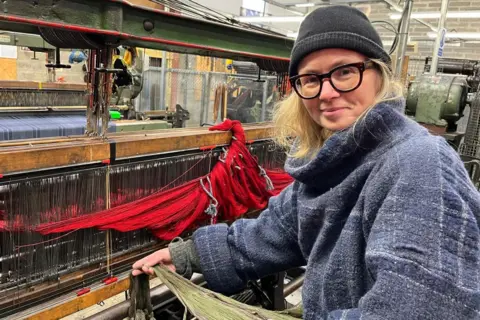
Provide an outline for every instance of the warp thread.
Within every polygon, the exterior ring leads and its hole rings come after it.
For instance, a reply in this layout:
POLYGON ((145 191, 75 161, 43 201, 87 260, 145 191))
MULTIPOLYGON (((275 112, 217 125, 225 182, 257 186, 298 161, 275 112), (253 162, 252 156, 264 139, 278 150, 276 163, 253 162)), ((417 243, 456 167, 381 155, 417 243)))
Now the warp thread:
POLYGON ((171 271, 166 267, 162 265, 158 265, 153 268, 156 275, 171 291, 185 307, 185 312, 189 311, 197 320, 253 320, 257 319, 282 320, 294 320, 302 318, 302 307, 298 306, 294 308, 281 311, 275 311, 263 309, 263 308, 242 303, 231 298, 199 286, 177 274, 171 271))
POLYGON ((42 234, 60 233, 78 229, 95 228, 102 230, 112 229, 124 232, 147 228, 160 239, 171 240, 180 235, 185 231, 201 224, 209 219, 212 223, 218 219, 227 220, 234 220, 250 210, 256 210, 265 208, 270 197, 278 194, 294 180, 284 171, 268 170, 260 167, 257 161, 250 153, 247 147, 245 133, 239 121, 227 119, 223 122, 208 129, 210 130, 231 131, 232 135, 231 143, 219 162, 215 165, 206 178, 209 186, 209 194, 205 191, 204 178, 196 179, 169 190, 165 190, 110 209, 90 214, 75 217, 56 222, 42 224, 36 227, 36 231, 42 234))

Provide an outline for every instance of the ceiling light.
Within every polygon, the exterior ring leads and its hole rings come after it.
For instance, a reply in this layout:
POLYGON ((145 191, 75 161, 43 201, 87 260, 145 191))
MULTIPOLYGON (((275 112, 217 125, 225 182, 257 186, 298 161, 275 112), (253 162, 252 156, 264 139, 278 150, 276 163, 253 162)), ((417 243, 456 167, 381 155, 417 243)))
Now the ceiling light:
MULTIPOLYGON (((448 12, 447 13, 447 18, 480 18, 480 11, 450 11, 448 12)), ((439 19, 441 15, 440 12, 413 12, 411 15, 411 19, 439 19)), ((401 18, 401 13, 392 13, 389 15, 391 19, 398 20, 401 18)))
POLYGON ((248 17, 240 17, 236 18, 241 22, 250 23, 255 23, 282 22, 287 22, 285 23, 292 22, 301 22, 303 21, 305 17, 303 16, 297 16, 299 17, 293 16, 250 16, 248 17))
POLYGON ((303 3, 299 4, 295 4, 295 7, 312 7, 316 4, 312 3, 303 3))
POLYGON ((297 38, 298 36, 298 32, 290 32, 285 36, 292 38, 297 38))
MULTIPOLYGON (((446 34, 446 38, 448 38, 453 39, 451 38, 460 39, 480 40, 480 32, 447 32, 446 34)), ((427 32, 427 36, 431 38, 437 38, 437 33, 431 32, 427 32)))

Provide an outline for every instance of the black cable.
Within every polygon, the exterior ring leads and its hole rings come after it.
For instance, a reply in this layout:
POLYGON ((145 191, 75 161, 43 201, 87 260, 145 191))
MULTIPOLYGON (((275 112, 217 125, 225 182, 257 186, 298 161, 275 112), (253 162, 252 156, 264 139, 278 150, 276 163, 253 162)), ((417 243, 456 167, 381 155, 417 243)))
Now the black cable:
POLYGON ((395 35, 393 42, 390 48, 389 54, 391 54, 395 51, 398 44, 399 38, 399 33, 400 25, 399 23, 398 29, 391 23, 387 21, 383 20, 376 20, 371 22, 373 23, 371 24, 378 24, 382 27, 389 31, 393 32, 395 35), (389 26, 391 28, 389 28, 381 24, 385 24, 389 26))
MULTIPOLYGON (((407 16, 409 7, 407 6, 404 7, 401 18, 398 24, 397 30, 397 34, 399 35, 402 24, 405 23, 407 16)), ((395 51, 398 44, 398 37, 396 37, 390 51, 390 55, 391 54, 395 51)), ((411 5, 411 4, 412 3, 408 4, 411 5)), ((407 31, 408 33, 408 30, 407 31)))
POLYGON ((248 29, 278 36, 284 37, 284 34, 253 25, 254 24, 244 23, 240 22, 235 19, 230 18, 207 7, 199 4, 194 1, 187 0, 203 8, 209 9, 206 12, 202 9, 196 8, 180 0, 151 0, 154 2, 165 6, 171 9, 175 10, 180 11, 187 16, 204 19, 209 21, 213 21, 218 23, 230 25, 248 29), (213 15, 212 12, 216 13, 218 16, 213 15))
MULTIPOLYGON (((176 1, 166 0, 161 1, 166 4, 167 7, 180 11, 187 11, 191 13, 193 13, 204 19, 221 23, 224 23, 228 21, 222 16, 218 17, 214 15, 211 14, 211 12, 216 12, 212 10, 207 11, 201 10, 203 9, 196 8, 179 0, 176 1)), ((160 0, 154 0, 156 2, 160 0)))
POLYGON ((395 26, 390 22, 385 20, 375 20, 370 23, 374 24, 378 24, 382 27, 396 34, 398 34, 398 33, 395 26), (383 25, 381 24, 385 24, 392 28, 390 29, 383 25))
POLYGON ((193 3, 198 6, 202 7, 209 11, 213 12, 222 17, 227 21, 230 21, 231 19, 231 18, 208 7, 201 4, 197 2, 192 0, 188 0, 188 1, 193 3))
POLYGON ((196 18, 201 17, 199 18, 204 18, 204 15, 191 10, 179 7, 176 5, 172 5, 169 0, 151 0, 156 3, 177 11, 184 11, 181 13, 187 16, 196 18))

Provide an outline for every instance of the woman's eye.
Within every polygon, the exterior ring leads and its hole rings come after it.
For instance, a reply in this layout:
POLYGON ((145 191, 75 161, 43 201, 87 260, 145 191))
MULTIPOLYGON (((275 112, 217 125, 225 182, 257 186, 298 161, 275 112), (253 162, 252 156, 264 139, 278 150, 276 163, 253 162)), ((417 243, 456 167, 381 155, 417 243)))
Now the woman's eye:
POLYGON ((318 79, 314 76, 310 76, 308 77, 304 77, 303 82, 302 80, 303 84, 310 84, 318 82, 318 79))
POLYGON ((359 72, 355 72, 355 68, 347 67, 348 68, 343 68, 336 71, 333 76, 340 77, 348 77, 353 75, 359 72))

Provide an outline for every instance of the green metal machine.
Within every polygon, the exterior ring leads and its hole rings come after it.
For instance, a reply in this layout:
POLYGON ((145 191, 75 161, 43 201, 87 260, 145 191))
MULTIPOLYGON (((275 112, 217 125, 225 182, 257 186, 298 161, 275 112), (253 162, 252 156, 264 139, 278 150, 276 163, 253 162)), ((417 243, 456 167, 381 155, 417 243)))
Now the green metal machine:
POLYGON ((265 30, 256 30, 251 26, 232 19, 223 18, 216 21, 192 18, 186 16, 139 6, 124 0, 67 0, 45 1, 17 0, 13 1, 3 1, 0 16, 0 30, 42 35, 45 40, 58 48, 100 49, 106 46, 112 47, 125 46, 156 49, 177 52, 255 62, 265 70, 275 68, 271 71, 287 70, 290 53, 294 41, 281 35, 265 30))
POLYGON ((454 74, 436 74, 438 75, 423 74, 410 84, 406 101, 406 112, 418 122, 431 127, 436 127, 434 131, 450 133, 456 132, 457 128, 456 122, 463 116, 463 112, 467 103, 468 87, 467 76, 454 74))
POLYGON ((74 48, 88 51, 87 81, 92 89, 92 95, 88 102, 86 136, 105 136, 110 118, 109 110, 111 98, 118 104, 131 104, 131 100, 141 89, 141 79, 132 67, 126 72, 133 76, 133 81, 126 85, 120 85, 112 97, 109 91, 110 85, 110 74, 118 74, 125 70, 112 67, 112 54, 114 49, 121 47, 158 49, 174 52, 255 62, 261 69, 285 75, 288 70, 289 55, 295 41, 275 32, 253 26, 219 14, 212 18, 212 12, 206 12, 202 18, 194 18, 179 14, 140 6, 125 0, 66 0, 44 1, 17 0, 13 1, 3 1, 0 16, 0 30, 39 35, 48 43, 56 48, 56 62, 50 68, 62 68, 67 67, 60 63, 59 48, 74 48))

